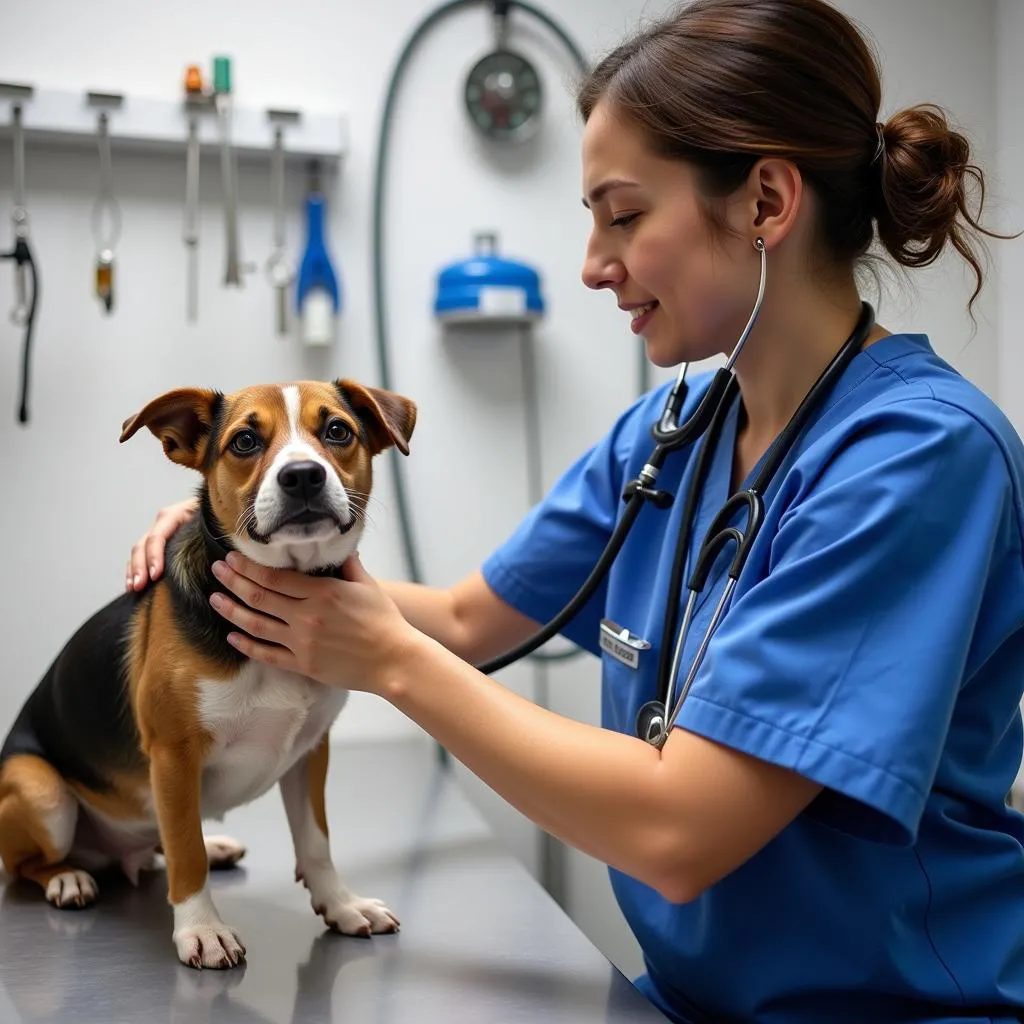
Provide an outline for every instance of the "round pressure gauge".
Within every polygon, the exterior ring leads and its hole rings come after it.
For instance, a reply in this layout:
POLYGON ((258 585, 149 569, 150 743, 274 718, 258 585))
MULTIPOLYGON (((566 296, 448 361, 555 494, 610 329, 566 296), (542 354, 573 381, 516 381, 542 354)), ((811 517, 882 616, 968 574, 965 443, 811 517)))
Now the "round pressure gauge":
POLYGON ((533 66, 524 58, 510 50, 498 49, 486 55, 475 64, 465 82, 464 96, 468 113, 475 126, 488 138, 507 141, 520 141, 533 133, 537 126, 542 97, 540 80, 533 66))

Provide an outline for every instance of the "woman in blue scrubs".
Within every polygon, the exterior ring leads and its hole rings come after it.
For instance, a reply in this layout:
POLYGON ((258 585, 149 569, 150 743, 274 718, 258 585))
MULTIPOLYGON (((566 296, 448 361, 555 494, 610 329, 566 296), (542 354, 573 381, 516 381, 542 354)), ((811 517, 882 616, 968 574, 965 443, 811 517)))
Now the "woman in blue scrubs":
MULTIPOLYGON (((606 582, 564 633, 602 660, 603 728, 580 724, 538 707, 471 667, 522 641, 566 604, 592 568, 623 510, 622 489, 643 467, 668 386, 639 399, 575 463, 479 570, 449 590, 374 580, 354 557, 342 582, 262 570, 241 558, 217 572, 239 600, 220 603, 223 616, 252 633, 257 595, 267 646, 239 634, 236 644, 252 658, 293 667, 328 684, 371 691, 392 702, 534 823, 609 865, 616 897, 646 956, 639 987, 674 1021, 843 1023, 1017 1021, 1024 1010, 1024 827, 1006 799, 1022 757, 1024 453, 1017 435, 996 406, 935 354, 927 336, 876 327, 814 418, 769 491, 766 521, 679 718, 661 750, 634 735, 636 710, 654 695, 666 595, 683 502, 642 512, 606 582), (602 617, 653 643, 632 668, 599 648, 602 617)), ((698 0, 608 54, 581 87, 583 194, 594 221, 582 272, 588 287, 611 290, 659 367, 731 352, 757 295, 762 238, 768 269, 764 306, 736 368, 741 396, 727 419, 697 513, 691 554, 727 495, 750 478, 768 446, 853 328, 861 306, 854 271, 875 239, 896 264, 919 267, 953 246, 982 285, 968 185, 975 175, 967 142, 935 107, 907 108, 879 124, 880 78, 865 43, 845 16, 818 0, 698 0)), ((133 551, 129 577, 159 575, 164 541, 192 510, 189 502, 165 511, 133 551)), ((682 665, 689 666, 725 580, 721 562, 699 603, 682 665)), ((658 485, 683 494, 695 462, 691 449, 669 456, 658 485)), ((709 378, 693 380, 684 415, 691 413, 709 378)))

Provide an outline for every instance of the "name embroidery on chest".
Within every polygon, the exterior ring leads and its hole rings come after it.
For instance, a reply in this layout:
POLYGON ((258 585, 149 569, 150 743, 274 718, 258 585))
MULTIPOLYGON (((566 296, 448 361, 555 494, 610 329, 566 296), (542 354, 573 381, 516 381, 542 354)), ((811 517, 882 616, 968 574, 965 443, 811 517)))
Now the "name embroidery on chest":
POLYGON ((603 619, 600 624, 599 641, 601 649, 623 664, 634 670, 639 667, 640 656, 642 652, 650 648, 650 643, 608 619, 603 619))

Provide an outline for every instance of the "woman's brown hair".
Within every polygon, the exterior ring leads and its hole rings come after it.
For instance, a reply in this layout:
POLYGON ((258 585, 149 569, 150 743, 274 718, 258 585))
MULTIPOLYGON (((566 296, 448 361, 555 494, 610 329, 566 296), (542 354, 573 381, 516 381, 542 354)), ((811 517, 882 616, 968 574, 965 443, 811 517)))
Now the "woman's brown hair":
POLYGON ((945 113, 932 103, 906 108, 880 124, 881 85, 878 68, 864 38, 844 15, 823 0, 694 0, 611 51, 587 76, 578 93, 578 110, 586 122, 601 98, 638 125, 659 155, 687 161, 699 169, 703 190, 710 199, 728 195, 741 185, 758 159, 771 155, 792 160, 821 202, 820 242, 827 257, 844 267, 866 255, 875 235, 894 260, 905 268, 929 265, 950 242, 972 268, 977 283, 968 306, 972 307, 983 284, 979 234, 1006 238, 983 228, 968 207, 968 187, 972 182, 980 189, 979 210, 984 198, 984 174, 971 160, 969 140, 951 127, 945 113))

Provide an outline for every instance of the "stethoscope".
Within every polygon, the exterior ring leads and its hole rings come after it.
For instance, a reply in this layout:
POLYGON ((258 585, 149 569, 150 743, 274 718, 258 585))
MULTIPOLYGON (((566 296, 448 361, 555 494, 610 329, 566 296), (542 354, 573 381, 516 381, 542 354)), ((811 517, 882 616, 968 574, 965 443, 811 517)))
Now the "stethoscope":
POLYGON ((672 494, 654 487, 666 456, 704 437, 686 495, 664 616, 662 638, 677 637, 674 645, 662 643, 657 676, 657 697, 645 703, 636 714, 636 735, 659 749, 665 742, 698 673, 764 521, 764 495, 782 462, 793 448, 808 421, 862 347, 874 324, 874 310, 864 301, 856 327, 805 396, 797 410, 769 448, 752 483, 732 495, 713 518, 705 534, 686 587, 688 596, 681 627, 676 631, 687 554, 698 503, 718 440, 739 387, 733 368, 755 324, 764 298, 766 281, 766 247, 759 237, 754 244, 760 255, 760 281, 754 308, 725 366, 718 370, 691 416, 682 424, 678 420, 689 389, 685 379, 689 364, 682 364, 657 423, 651 428, 655 447, 639 475, 624 488, 625 510, 593 570, 567 606, 531 638, 502 655, 476 667, 482 672, 491 674, 529 654, 563 629, 585 604, 609 570, 645 501, 665 510, 674 502, 672 494), (676 699, 674 689, 695 608, 717 558, 731 543, 736 546, 725 586, 676 699), (743 511, 747 512, 742 528, 731 523, 743 511))

